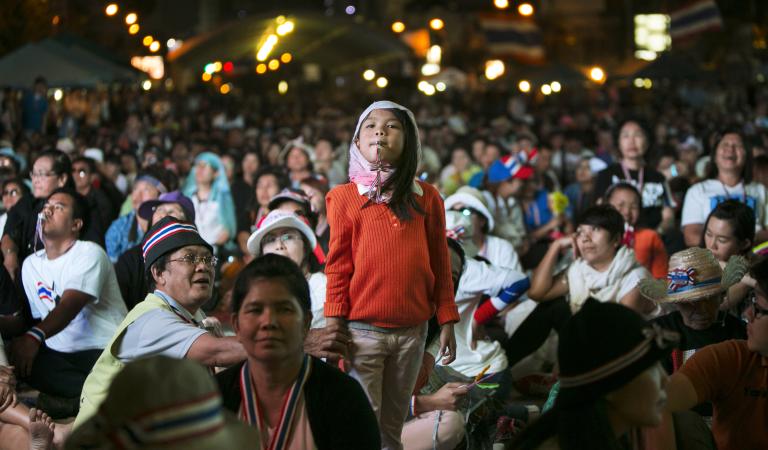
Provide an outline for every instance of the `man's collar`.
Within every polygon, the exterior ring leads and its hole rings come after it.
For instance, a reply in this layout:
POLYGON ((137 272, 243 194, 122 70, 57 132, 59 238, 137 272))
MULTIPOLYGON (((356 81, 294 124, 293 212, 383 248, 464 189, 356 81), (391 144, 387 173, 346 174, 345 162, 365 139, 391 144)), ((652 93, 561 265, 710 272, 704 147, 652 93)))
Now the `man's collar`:
POLYGON ((169 295, 157 288, 154 293, 156 295, 168 303, 169 306, 176 312, 180 314, 187 319, 194 322, 201 323, 205 316, 200 309, 197 310, 193 316, 185 307, 184 307, 169 295))

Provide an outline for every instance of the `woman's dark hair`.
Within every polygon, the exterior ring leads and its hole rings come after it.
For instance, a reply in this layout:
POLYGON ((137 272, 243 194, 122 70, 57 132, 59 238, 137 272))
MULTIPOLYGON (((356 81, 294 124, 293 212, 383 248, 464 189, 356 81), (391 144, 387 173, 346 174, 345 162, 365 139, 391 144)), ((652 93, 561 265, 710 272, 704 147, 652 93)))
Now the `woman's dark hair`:
POLYGON ((82 221, 82 225, 79 232, 80 236, 88 227, 89 223, 90 211, 87 200, 73 188, 62 187, 54 190, 48 197, 49 200, 54 194, 64 194, 70 196, 73 201, 72 209, 73 207, 72 218, 74 219, 78 219, 82 221))
POLYGON ((79 163, 83 163, 87 165, 90 172, 95 174, 97 171, 96 161, 91 158, 83 156, 79 156, 73 159, 72 160, 72 164, 79 163))
POLYGON ((624 232, 624 219, 618 211, 610 205, 603 204, 590 207, 583 212, 576 222, 576 226, 587 225, 602 228, 608 231, 611 239, 620 239, 624 232))
POLYGON ((515 440, 512 447, 519 450, 534 450, 540 448, 543 443, 554 436, 560 450, 623 450, 627 447, 621 440, 617 439, 609 420, 605 400, 601 399, 596 402, 585 404, 579 408, 567 409, 560 408, 557 404, 524 430, 515 440))
POLYGON ((13 178, 8 178, 4 180, 0 184, 0 191, 4 191, 6 187, 10 184, 14 184, 18 185, 21 191, 22 197, 31 195, 29 187, 26 184, 21 178, 15 177, 11 177, 13 178))
POLYGON ((325 196, 327 195, 330 189, 328 182, 321 178, 317 176, 312 176, 304 178, 300 182, 300 184, 306 184, 315 189, 319 191, 325 196))
POLYGON ((270 175, 274 176, 278 183, 279 191, 281 191, 291 185, 291 182, 284 168, 277 166, 267 165, 259 168, 254 175, 253 180, 255 190, 259 180, 262 176, 270 175))
POLYGON ((716 153, 720 143, 727 134, 734 134, 738 135, 742 142, 745 153, 745 163, 740 176, 745 185, 752 181, 752 162, 753 158, 751 149, 748 141, 743 133, 738 128, 732 127, 728 127, 718 132, 715 136, 715 143, 710 152, 710 160, 707 166, 706 179, 714 179, 718 177, 718 169, 716 163, 716 153))
POLYGON ((72 166, 69 158, 63 151, 52 149, 51 149, 40 152, 35 159, 36 161, 42 158, 49 158, 52 162, 52 166, 51 171, 58 176, 66 176, 66 180, 63 187, 68 188, 75 189, 74 181, 72 175, 72 166))
POLYGON ((308 316, 311 312, 311 306, 309 285, 301 269, 289 258, 275 254, 266 254, 255 259, 242 269, 235 282, 232 292, 232 313, 237 314, 254 281, 264 279, 282 282, 284 286, 297 300, 303 312, 308 316))
POLYGON ((634 185, 624 181, 621 181, 610 186, 607 190, 603 198, 606 204, 610 201, 610 199, 614 193, 620 190, 624 190, 633 193, 637 197, 639 205, 642 207, 642 198, 640 193, 634 185))
MULTIPOLYGON (((418 142, 416 126, 410 119, 406 112, 396 108, 386 110, 393 113, 404 129, 404 138, 403 149, 394 174, 382 187, 382 191, 392 190, 392 197, 388 204, 389 209, 401 220, 406 221, 413 219, 410 208, 423 216, 425 212, 418 204, 412 190, 414 180, 418 165, 418 142)), ((373 204, 369 201, 363 207, 373 204)))
POLYGON ((701 239, 701 247, 706 248, 705 239, 706 232, 710 218, 714 217, 721 220, 726 221, 733 227, 734 237, 740 242, 748 241, 751 247, 755 240, 755 216, 752 208, 737 200, 733 199, 729 199, 718 204, 710 213, 705 221, 701 239))

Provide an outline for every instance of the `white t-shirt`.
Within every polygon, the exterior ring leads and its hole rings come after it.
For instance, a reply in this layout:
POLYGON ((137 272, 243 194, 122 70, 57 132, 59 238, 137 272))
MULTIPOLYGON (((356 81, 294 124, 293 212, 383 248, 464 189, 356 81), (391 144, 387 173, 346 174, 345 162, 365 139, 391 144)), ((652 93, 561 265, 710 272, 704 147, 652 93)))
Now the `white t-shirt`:
POLYGON ((67 353, 96 349, 104 349, 127 313, 127 309, 121 295, 114 270, 104 250, 95 243, 78 240, 66 253, 53 260, 48 259, 44 249, 25 258, 22 269, 22 279, 33 317, 39 319, 44 319, 57 304, 66 290, 76 290, 94 297, 62 331, 46 339, 46 345, 56 351, 67 353))
POLYGON ((519 272, 523 272, 522 268, 520 264, 518 255, 510 242, 497 236, 490 235, 486 237, 484 248, 480 250, 480 256, 484 257, 494 265, 500 267, 512 269, 519 272))
POLYGON ((693 224, 704 224, 710 212, 721 202, 728 199, 734 199, 745 203, 753 209, 756 217, 756 231, 768 227, 768 218, 766 214, 766 204, 767 200, 766 189, 761 183, 752 182, 746 185, 740 183, 730 188, 717 179, 709 179, 695 184, 689 188, 686 194, 683 206, 681 224, 683 226, 693 224))
POLYGON ((483 294, 494 296, 498 295, 503 289, 519 280, 526 278, 524 274, 510 269, 491 265, 469 258, 466 262, 466 267, 460 279, 455 299, 460 317, 460 321, 454 325, 454 329, 457 345, 456 354, 457 358, 449 367, 469 377, 475 377, 486 365, 490 365, 489 373, 495 373, 506 369, 508 364, 505 352, 498 341, 482 340, 476 341, 476 348, 471 350, 472 330, 471 325, 474 314, 482 299, 483 294))
POLYGON ((219 202, 208 200, 204 201, 200 201, 195 194, 191 198, 194 206, 195 214, 195 224, 201 237, 210 245, 215 246, 217 240, 222 232, 227 231, 221 218, 220 207, 219 202))
POLYGON ((308 281, 310 292, 312 319, 310 328, 324 328, 326 324, 324 313, 324 305, 326 297, 326 289, 327 279, 325 274, 321 272, 310 274, 308 281))

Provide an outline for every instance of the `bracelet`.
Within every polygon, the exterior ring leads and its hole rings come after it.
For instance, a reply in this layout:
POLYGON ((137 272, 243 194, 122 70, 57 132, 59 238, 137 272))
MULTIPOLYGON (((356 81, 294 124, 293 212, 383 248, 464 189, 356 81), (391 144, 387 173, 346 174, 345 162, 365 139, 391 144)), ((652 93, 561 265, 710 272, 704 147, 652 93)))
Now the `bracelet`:
POLYGON ((31 327, 25 334, 25 335, 30 337, 42 344, 44 340, 45 342, 46 336, 45 334, 40 328, 36 327, 31 327))

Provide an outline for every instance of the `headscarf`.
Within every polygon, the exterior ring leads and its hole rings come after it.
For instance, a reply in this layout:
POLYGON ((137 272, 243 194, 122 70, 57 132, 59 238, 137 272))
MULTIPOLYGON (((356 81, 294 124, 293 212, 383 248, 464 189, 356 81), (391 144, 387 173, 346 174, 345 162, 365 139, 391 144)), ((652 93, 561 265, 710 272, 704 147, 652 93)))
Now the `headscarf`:
POLYGON ((212 167, 218 174, 212 184, 209 200, 218 203, 220 210, 220 218, 222 223, 229 233, 230 239, 233 239, 236 234, 236 222, 234 210, 234 205, 229 185, 223 165, 218 155, 210 152, 203 152, 198 155, 195 160, 195 164, 188 175, 187 179, 184 186, 183 193, 190 198, 197 192, 196 173, 196 166, 198 162, 203 161, 212 167))
POLYGON ((361 124, 374 109, 398 109, 405 112, 415 131, 417 158, 421 158, 421 146, 417 124, 413 113, 407 108, 391 101, 376 101, 366 108, 360 116, 358 120, 349 150, 350 157, 349 166, 349 179, 363 189, 370 200, 376 203, 388 203, 391 198, 392 192, 381 192, 382 188, 396 171, 396 167, 382 161, 370 163, 365 159, 355 142, 359 135, 361 124))

